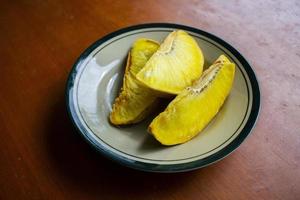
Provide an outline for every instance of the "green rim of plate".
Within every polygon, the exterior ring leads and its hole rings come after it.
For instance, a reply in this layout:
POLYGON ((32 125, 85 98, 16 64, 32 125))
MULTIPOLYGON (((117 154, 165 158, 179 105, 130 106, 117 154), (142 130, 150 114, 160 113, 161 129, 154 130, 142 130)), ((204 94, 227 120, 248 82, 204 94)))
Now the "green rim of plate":
POLYGON ((153 172, 159 172, 170 173, 188 171, 204 167, 216 162, 225 157, 235 150, 245 139, 250 133, 256 122, 260 109, 260 91, 258 82, 255 73, 247 61, 238 51, 225 41, 205 31, 191 27, 183 25, 167 23, 151 23, 147 24, 142 24, 128 27, 118 30, 107 35, 98 40, 88 47, 79 57, 73 66, 68 78, 66 88, 66 101, 68 113, 73 123, 78 131, 93 148, 108 158, 118 163, 131 168, 144 171, 153 172), (186 163, 176 164, 153 164, 129 159, 106 149, 102 144, 95 140, 85 128, 75 111, 75 105, 72 97, 73 95, 73 91, 74 81, 79 70, 78 69, 79 64, 89 56, 98 46, 111 39, 119 35, 129 32, 142 29, 146 29, 149 28, 165 28, 180 29, 202 35, 218 43, 231 52, 242 65, 250 81, 253 95, 252 98, 252 106, 249 117, 243 128, 237 137, 229 144, 217 152, 205 158, 186 163))

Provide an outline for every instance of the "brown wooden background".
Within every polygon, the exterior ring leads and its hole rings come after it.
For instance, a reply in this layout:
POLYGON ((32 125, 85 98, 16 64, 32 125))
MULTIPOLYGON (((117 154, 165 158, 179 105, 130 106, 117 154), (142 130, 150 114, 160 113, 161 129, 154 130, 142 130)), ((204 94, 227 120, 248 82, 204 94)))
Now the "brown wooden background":
POLYGON ((266 0, 250 1, 246 0, 180 1, 173 0, 163 1, 117 1, 105 0, 101 1, 91 0, 87 1, 77 0, 1 0, 0 5, 0 147, 0 199, 171 199, 300 199, 300 2, 296 0, 266 0), (116 165, 96 153, 77 135, 67 116, 64 101, 64 93, 66 78, 76 58, 89 45, 102 36, 123 27, 146 22, 173 22, 192 26, 208 31, 221 37, 237 48, 249 60, 257 74, 262 92, 262 106, 259 120, 252 134, 241 147, 230 156, 214 165, 192 172, 176 174, 154 174, 139 172, 116 165))

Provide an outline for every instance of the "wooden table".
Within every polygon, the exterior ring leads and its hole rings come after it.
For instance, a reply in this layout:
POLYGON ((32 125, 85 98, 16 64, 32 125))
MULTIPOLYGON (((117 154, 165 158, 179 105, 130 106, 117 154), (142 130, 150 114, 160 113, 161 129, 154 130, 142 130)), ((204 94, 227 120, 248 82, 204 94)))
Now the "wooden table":
POLYGON ((1 132, 0 145, 0 199, 161 199, 300 199, 300 4, 298 0, 282 1, 278 0, 256 1, 241 0, 227 1, 179 1, 175 0, 163 1, 104 1, 58 0, 47 1, 3 0, 0 5, 0 123, 1 132), (221 37, 240 50, 252 65, 259 79, 262 96, 262 105, 259 119, 253 133, 240 148, 227 158, 213 165, 193 172, 174 174, 152 174, 127 169, 109 161, 93 151, 76 133, 66 113, 64 94, 66 79, 74 61, 83 50, 94 41, 106 34, 126 26, 148 22, 170 22, 188 25, 208 31, 221 37))

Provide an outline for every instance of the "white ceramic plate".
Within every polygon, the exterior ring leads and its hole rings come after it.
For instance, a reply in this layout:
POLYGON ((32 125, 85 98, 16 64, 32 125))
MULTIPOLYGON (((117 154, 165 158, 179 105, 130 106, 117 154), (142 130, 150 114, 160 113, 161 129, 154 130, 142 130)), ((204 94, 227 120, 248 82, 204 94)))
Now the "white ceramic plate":
POLYGON ((136 169, 155 172, 172 172, 187 171, 205 166, 224 158, 240 145, 248 135, 254 125, 258 115, 260 106, 260 96, 259 87, 253 70, 241 54, 230 45, 221 39, 213 35, 195 28, 174 24, 160 24, 146 24, 125 28, 112 33, 98 40, 84 51, 75 64, 70 74, 67 85, 67 105, 70 116, 75 125, 87 141, 97 150, 109 158, 121 164, 136 169), (223 107, 214 119, 200 134, 190 141, 184 144, 168 147, 160 145, 146 130, 153 116, 136 125, 121 127, 112 126, 109 122, 108 117, 114 100, 118 93, 121 86, 127 54, 135 40, 142 37, 156 40, 161 42, 174 29, 181 29, 187 31, 196 39, 204 53, 206 68, 221 54, 225 54, 237 65, 235 78, 232 90, 223 107))

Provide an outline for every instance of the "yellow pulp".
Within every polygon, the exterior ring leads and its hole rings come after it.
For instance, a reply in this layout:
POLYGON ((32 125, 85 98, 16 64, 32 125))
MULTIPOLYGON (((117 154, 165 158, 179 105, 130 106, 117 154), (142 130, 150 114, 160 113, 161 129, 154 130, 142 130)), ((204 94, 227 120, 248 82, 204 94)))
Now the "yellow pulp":
POLYGON ((159 142, 165 145, 173 145, 183 143, 188 141, 199 133, 211 120, 218 112, 230 92, 234 78, 235 70, 235 64, 231 63, 225 56, 221 55, 212 66, 204 72, 202 77, 193 84, 192 86, 185 89, 167 106, 166 110, 158 115, 152 122, 149 127, 149 130, 159 142))
POLYGON ((123 80, 123 85, 121 91, 119 95, 115 100, 112 110, 110 114, 110 120, 112 124, 118 125, 136 123, 144 119, 157 104, 157 97, 153 96, 153 91, 143 85, 136 80, 135 76, 145 65, 145 64, 153 54, 158 49, 159 45, 157 42, 147 39, 138 39, 133 45, 130 51, 127 59, 127 63, 123 80))
POLYGON ((151 88, 162 93, 174 94, 178 94, 186 87, 192 84, 192 82, 200 77, 203 69, 204 59, 202 52, 197 43, 189 34, 181 30, 177 30, 169 34, 159 48, 157 52, 153 54, 153 55, 146 64, 137 74, 137 79, 150 88, 151 88))

